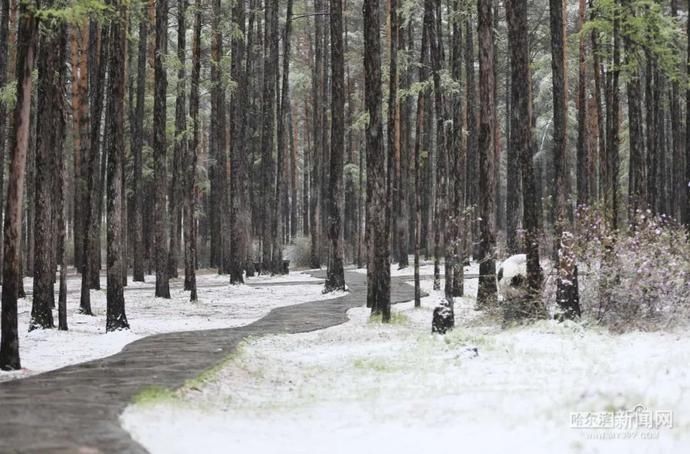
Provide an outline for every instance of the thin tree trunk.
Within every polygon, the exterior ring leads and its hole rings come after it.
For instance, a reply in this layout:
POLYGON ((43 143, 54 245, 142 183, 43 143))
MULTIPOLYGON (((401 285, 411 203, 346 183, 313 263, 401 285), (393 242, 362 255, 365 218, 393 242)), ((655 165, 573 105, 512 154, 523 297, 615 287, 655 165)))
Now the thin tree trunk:
POLYGON ((261 137, 262 159, 261 163, 262 171, 263 216, 262 237, 262 267, 265 272, 273 269, 273 259, 272 252, 274 240, 273 218, 275 210, 275 180, 273 154, 274 150, 276 82, 278 59, 278 0, 267 0, 265 4, 265 29, 264 34, 266 41, 264 60, 263 91, 262 105, 263 104, 261 137))
POLYGON ((557 215, 555 232, 558 243, 558 258, 557 301, 565 318, 580 317, 580 311, 577 278, 577 267, 572 249, 572 234, 567 230, 572 222, 572 211, 569 206, 568 198, 570 190, 566 152, 567 98, 565 59, 565 34, 563 0, 550 0, 550 22, 552 55, 553 91, 553 113, 554 117, 553 142, 554 176, 557 193, 557 215))
POLYGON ((133 225, 133 281, 144 282, 145 278, 144 267, 143 222, 144 199, 142 150, 144 133, 143 129, 146 82, 146 57, 148 38, 148 18, 145 13, 150 0, 141 0, 142 15, 139 25, 139 41, 137 65, 137 83, 135 117, 132 123, 132 153, 134 161, 133 190, 134 194, 133 225))
MULTIPOLYGON (((311 268, 320 268, 321 262, 320 246, 321 222, 321 203, 320 199, 321 161, 324 155, 323 148, 323 135, 321 130, 323 110, 320 103, 324 102, 321 96, 322 90, 321 86, 322 80, 321 76, 323 59, 322 54, 323 50, 321 46, 323 31, 322 19, 318 16, 314 16, 314 64, 312 74, 312 129, 314 136, 311 156, 312 166, 311 178, 310 223, 311 245, 311 268)), ((322 7, 321 0, 314 0, 314 11, 321 11, 322 7)))
MULTIPOLYGON (((586 56, 585 35, 581 34, 579 40, 578 71, 577 117, 578 123, 577 152, 577 201, 578 205, 583 205, 588 204, 590 190, 588 186, 588 169, 589 165, 588 161, 589 155, 587 135, 587 101, 586 88, 587 84, 586 75, 586 56)), ((586 6, 585 0, 579 0, 579 7, 578 11, 579 21, 579 30, 582 31, 584 26, 586 6)))
POLYGON ((124 117, 126 36, 127 13, 126 6, 119 0, 113 0, 113 7, 117 14, 117 18, 113 20, 110 26, 110 57, 109 77, 111 121, 106 125, 110 130, 110 139, 107 154, 107 276, 107 293, 106 332, 129 328, 125 310, 125 302, 123 290, 122 239, 122 223, 123 183, 122 164, 125 152, 124 137, 124 117))
POLYGON ((184 189, 184 184, 182 180, 182 166, 183 160, 187 153, 188 142, 186 132, 187 127, 186 94, 186 27, 185 22, 188 0, 178 0, 177 9, 178 34, 177 49, 177 56, 180 64, 177 77, 175 116, 175 138, 172 176, 170 186, 170 240, 168 264, 168 272, 170 277, 177 277, 180 248, 180 230, 184 189))
POLYGON ((495 249, 496 245, 495 220, 495 204, 494 161, 495 157, 494 142, 495 114, 493 55, 494 51, 491 0, 478 0, 478 29, 480 73, 479 78, 479 95, 481 100, 478 147, 480 165, 479 180, 479 196, 480 200, 479 213, 480 243, 479 248, 480 272, 477 305, 481 308, 487 308, 495 305, 497 294, 495 274, 495 249))
MULTIPOLYGON (((422 227, 422 219, 421 214, 422 208, 421 189, 422 178, 421 155, 423 140, 426 108, 425 107, 426 93, 420 92, 417 98, 417 105, 415 137, 414 154, 414 178, 415 224, 414 233, 415 237, 414 258, 414 269, 415 307, 421 307, 420 271, 420 258, 422 227)), ((419 70, 419 82, 424 83, 428 80, 429 76, 428 70, 425 64, 426 58, 428 51, 428 41, 427 22, 423 23, 419 70)))
POLYGON ((343 40, 343 6, 341 0, 331 0, 330 28, 331 44, 331 103, 332 118, 329 184, 329 210, 328 227, 330 247, 325 291, 345 290, 345 282, 343 265, 344 257, 342 234, 342 222, 343 170, 345 127, 344 57, 343 40))
POLYGON ((190 290, 190 301, 197 301, 196 274, 196 249, 197 245, 196 234, 196 216, 195 212, 196 202, 195 180, 199 142, 199 93, 200 71, 201 67, 200 58, 201 51, 200 47, 201 35, 201 0, 196 0, 192 48, 192 63, 190 87, 190 99, 189 106, 192 125, 192 136, 187 151, 185 168, 187 169, 185 181, 185 226, 184 230, 185 252, 185 290, 190 290))
POLYGON ((168 247, 166 222, 167 218, 166 196, 166 105, 167 78, 163 60, 167 50, 168 6, 167 0, 156 0, 156 27, 154 73, 155 83, 153 134, 154 174, 155 184, 155 217, 154 221, 156 282, 155 297, 170 298, 168 266, 168 247))

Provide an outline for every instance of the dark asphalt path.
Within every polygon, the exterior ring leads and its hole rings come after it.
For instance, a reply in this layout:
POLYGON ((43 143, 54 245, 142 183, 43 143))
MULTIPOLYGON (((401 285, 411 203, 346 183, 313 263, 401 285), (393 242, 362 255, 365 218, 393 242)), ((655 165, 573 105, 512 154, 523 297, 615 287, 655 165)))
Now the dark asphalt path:
MULTIPOLYGON (((142 453, 147 452, 119 425, 119 417, 136 394, 151 386, 175 389, 223 360, 248 336, 297 333, 327 328, 348 321, 346 310, 364 305, 366 300, 366 278, 364 274, 346 271, 346 280, 351 292, 339 298, 276 308, 262 318, 246 326, 224 329, 160 334, 141 339, 126 346, 122 352, 109 357, 75 365, 23 379, 0 383, 0 453, 142 453)), ((392 278, 391 301, 397 303, 411 300, 415 296, 413 287, 405 283, 410 277, 392 278)))

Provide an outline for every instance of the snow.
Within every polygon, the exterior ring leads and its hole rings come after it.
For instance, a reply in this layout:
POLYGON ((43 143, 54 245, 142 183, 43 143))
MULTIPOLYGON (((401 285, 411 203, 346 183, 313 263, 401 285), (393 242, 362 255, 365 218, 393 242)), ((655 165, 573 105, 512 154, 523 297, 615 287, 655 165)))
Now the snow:
MULTIPOLYGON (((121 417, 122 426, 152 453, 236 452, 269 453, 361 453, 480 452, 485 453, 530 452, 625 453, 690 452, 690 341, 686 330, 615 335, 597 327, 549 321, 503 330, 500 322, 483 312, 474 311, 475 297, 456 298, 456 330, 445 336, 430 334, 432 310, 442 299, 442 292, 432 292, 430 279, 421 283, 430 296, 422 299, 422 308, 416 310, 410 302, 393 306, 393 324, 386 325, 370 320, 367 308, 351 309, 348 323, 316 332, 249 339, 214 376, 177 391, 172 397, 131 405, 121 417), (674 427, 651 432, 652 440, 641 439, 646 433, 571 428, 571 412, 614 411, 633 408, 641 403, 651 411, 673 410, 674 427), (600 439, 612 435, 622 439, 600 439)), ((466 295, 475 295, 477 279, 466 281, 466 295)))
MULTIPOLYGON (((398 269, 398 263, 391 263, 391 277, 414 276, 414 256, 409 256, 409 266, 402 269, 398 269)), ((420 276, 432 276, 434 273, 434 264, 433 260, 420 260, 420 266, 419 270, 420 276)), ((478 274, 479 270, 479 264, 473 261, 469 266, 465 266, 464 271, 465 273, 478 274)), ((366 268, 359 268, 352 271, 364 274, 368 273, 366 268)), ((442 277, 445 272, 445 266, 442 261, 440 265, 440 273, 442 277)))
MULTIPOLYGON (((78 313, 80 278, 68 278, 68 319, 69 331, 65 332, 56 329, 28 331, 31 308, 31 296, 18 301, 20 355, 23 369, 11 372, 0 372, 0 381, 16 379, 78 363, 108 356, 121 351, 124 346, 144 336, 167 332, 214 329, 246 325, 264 316, 273 308, 315 300, 338 297, 337 293, 322 295, 323 285, 315 285, 322 281, 304 273, 291 273, 287 276, 273 277, 263 276, 247 279, 248 285, 229 286, 228 277, 210 273, 200 273, 197 277, 198 301, 194 303, 189 302, 189 293, 182 290, 182 279, 171 279, 171 299, 154 298, 155 277, 147 276, 145 283, 130 282, 125 291, 126 313, 131 329, 105 334, 106 295, 105 290, 105 277, 101 281, 102 291, 91 291, 91 304, 95 316, 82 315, 78 313), (286 285, 295 281, 299 285, 286 285)), ((32 290, 32 279, 25 279, 24 286, 27 291, 32 290)), ((57 310, 53 314, 57 325, 57 310)))

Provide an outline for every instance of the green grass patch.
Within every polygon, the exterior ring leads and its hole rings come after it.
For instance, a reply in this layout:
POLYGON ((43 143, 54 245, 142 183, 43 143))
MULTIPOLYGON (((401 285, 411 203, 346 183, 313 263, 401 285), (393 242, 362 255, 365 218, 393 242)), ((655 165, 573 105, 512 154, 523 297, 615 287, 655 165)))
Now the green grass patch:
POLYGON ((201 388, 206 383, 214 379, 223 368, 233 361, 239 361, 244 354, 246 347, 255 337, 253 336, 249 336, 238 343, 237 347, 217 364, 203 371, 195 377, 186 381, 182 388, 183 389, 201 388))
POLYGON ((378 372, 391 372, 395 369, 391 365, 390 360, 385 359, 369 358, 359 358, 353 361, 353 366, 358 369, 371 371, 378 372))
POLYGON ((158 386, 151 386, 146 388, 145 388, 136 394, 133 399, 133 403, 137 405, 149 405, 166 402, 169 402, 177 399, 177 396, 173 390, 158 386))
MULTIPOLYGON (((405 325, 409 322, 409 318, 403 312, 391 311, 391 318, 389 323, 392 325, 405 325)), ((373 314, 369 317, 368 322, 369 324, 376 323, 382 323, 382 314, 373 314)))

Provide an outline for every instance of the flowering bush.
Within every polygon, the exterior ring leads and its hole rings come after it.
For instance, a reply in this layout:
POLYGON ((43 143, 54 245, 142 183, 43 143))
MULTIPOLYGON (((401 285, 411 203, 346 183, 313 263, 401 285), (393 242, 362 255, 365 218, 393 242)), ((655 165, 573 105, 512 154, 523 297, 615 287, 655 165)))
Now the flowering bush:
POLYGON ((576 252, 578 256, 580 293, 580 302, 584 317, 606 325, 617 331, 635 329, 655 329, 674 323, 686 322, 690 314, 690 245, 686 229, 665 216, 655 216, 649 211, 637 211, 627 231, 615 232, 609 228, 599 212, 588 208, 579 208, 576 219, 576 252))

